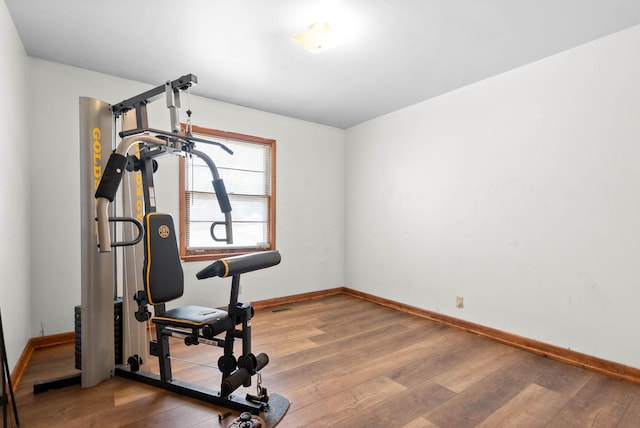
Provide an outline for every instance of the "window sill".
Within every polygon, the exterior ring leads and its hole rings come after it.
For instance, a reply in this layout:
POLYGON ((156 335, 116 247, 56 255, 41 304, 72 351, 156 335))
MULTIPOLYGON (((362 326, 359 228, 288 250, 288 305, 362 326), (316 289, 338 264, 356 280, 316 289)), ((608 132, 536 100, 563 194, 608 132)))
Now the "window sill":
POLYGON ((270 251, 272 248, 252 248, 248 249, 239 249, 222 253, 204 252, 193 252, 185 254, 184 253, 180 254, 180 259, 185 262, 213 261, 215 260, 252 253, 264 251, 270 251))

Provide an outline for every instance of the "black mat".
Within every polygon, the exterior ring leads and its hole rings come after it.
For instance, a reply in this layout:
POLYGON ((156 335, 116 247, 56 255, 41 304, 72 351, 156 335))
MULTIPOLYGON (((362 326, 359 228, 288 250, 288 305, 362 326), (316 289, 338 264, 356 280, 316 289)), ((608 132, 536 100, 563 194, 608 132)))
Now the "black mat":
POLYGON ((289 408, 290 404, 289 400, 277 394, 269 394, 269 406, 262 416, 265 421, 267 428, 271 428, 276 426, 282 419, 285 415, 289 408))

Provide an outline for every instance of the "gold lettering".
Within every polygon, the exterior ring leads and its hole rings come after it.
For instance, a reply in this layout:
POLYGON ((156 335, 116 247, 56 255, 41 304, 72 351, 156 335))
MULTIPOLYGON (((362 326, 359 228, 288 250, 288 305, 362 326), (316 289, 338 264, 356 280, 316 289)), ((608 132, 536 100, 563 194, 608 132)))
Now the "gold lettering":
POLYGON ((143 185, 142 174, 138 172, 135 174, 136 194, 137 199, 136 202, 136 218, 141 221, 143 217, 144 208, 143 199, 142 201, 143 193, 143 185))
MULTIPOLYGON (((97 190, 100 180, 102 174, 101 157, 101 132, 100 128, 95 127, 92 131, 93 143, 93 164, 94 186, 94 190, 97 190)), ((94 235, 97 235, 97 222, 94 222, 94 235)))
POLYGON ((99 128, 95 128, 92 130, 93 142, 93 165, 94 185, 94 189, 97 189, 102 175, 101 154, 101 140, 100 142, 101 135, 101 131, 99 128))

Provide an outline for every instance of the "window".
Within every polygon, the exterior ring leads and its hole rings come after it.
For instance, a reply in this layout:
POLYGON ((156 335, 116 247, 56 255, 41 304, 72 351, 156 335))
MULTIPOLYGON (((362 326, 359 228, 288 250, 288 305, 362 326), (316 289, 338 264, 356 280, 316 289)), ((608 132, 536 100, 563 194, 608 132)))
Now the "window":
MULTIPOLYGON (((212 259, 251 252, 275 249, 275 140, 192 126, 192 132, 195 137, 204 138, 222 143, 231 149, 235 154, 229 154, 217 146, 200 143, 196 144, 197 150, 207 153, 214 162, 225 185, 231 206, 233 244, 213 240, 210 229, 213 222, 224 222, 224 215, 220 210, 212 182, 211 172, 205 163, 196 156, 182 159, 180 163, 180 207, 181 229, 181 257, 186 260, 201 260, 212 259)), ((215 227, 215 236, 225 238, 225 228, 221 225, 215 227)))

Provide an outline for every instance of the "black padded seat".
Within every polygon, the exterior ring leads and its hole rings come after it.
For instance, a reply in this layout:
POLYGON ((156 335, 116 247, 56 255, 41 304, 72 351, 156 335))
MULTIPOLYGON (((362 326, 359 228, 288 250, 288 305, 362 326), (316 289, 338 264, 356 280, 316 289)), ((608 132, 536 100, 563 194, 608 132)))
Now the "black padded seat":
POLYGON ((227 312, 223 310, 191 305, 188 305, 168 310, 157 316, 152 316, 152 322, 157 324, 188 328, 201 328, 205 325, 209 324, 228 316, 227 312))
POLYGON ((175 230, 172 217, 168 214, 158 213, 148 213, 145 217, 146 238, 145 242, 144 281, 148 302, 155 306, 157 312, 151 319, 153 323, 157 324, 190 329, 200 329, 207 325, 215 324, 223 328, 228 322, 215 323, 228 317, 228 313, 223 310, 193 305, 187 305, 168 310, 163 310, 165 303, 183 296, 184 283, 183 272, 179 256, 175 230))

